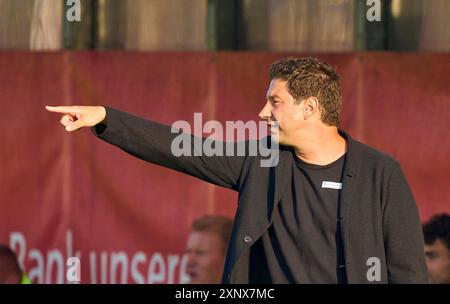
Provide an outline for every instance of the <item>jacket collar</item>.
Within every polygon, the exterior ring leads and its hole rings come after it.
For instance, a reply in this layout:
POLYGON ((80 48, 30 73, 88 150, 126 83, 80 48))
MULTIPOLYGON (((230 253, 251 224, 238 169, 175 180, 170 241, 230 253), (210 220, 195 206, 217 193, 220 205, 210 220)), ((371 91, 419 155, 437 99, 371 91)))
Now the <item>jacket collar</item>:
POLYGON ((357 179, 358 155, 356 149, 356 142, 345 132, 339 129, 339 134, 346 139, 347 148, 342 176, 342 180, 341 181, 343 185, 340 194, 340 203, 339 218, 343 219, 347 219, 349 205, 350 205, 357 190, 357 179))
POLYGON ((272 168, 274 170, 273 174, 270 174, 270 179, 274 178, 274 182, 269 183, 274 185, 274 188, 270 190, 271 194, 273 193, 273 199, 271 200, 272 204, 268 210, 270 222, 272 218, 272 210, 278 203, 281 199, 282 195, 284 192, 292 177, 292 171, 293 157, 296 157, 294 152, 292 148, 284 146, 280 146, 279 161, 278 165, 272 168))

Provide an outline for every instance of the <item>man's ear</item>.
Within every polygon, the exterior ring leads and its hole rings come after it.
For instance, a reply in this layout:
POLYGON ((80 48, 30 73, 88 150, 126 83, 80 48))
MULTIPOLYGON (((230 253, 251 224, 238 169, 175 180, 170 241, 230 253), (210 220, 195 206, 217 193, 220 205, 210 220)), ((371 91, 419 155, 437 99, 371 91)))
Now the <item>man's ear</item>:
POLYGON ((318 113, 319 109, 319 102, 317 98, 315 97, 309 97, 305 100, 304 101, 304 118, 307 119, 308 119, 318 113))

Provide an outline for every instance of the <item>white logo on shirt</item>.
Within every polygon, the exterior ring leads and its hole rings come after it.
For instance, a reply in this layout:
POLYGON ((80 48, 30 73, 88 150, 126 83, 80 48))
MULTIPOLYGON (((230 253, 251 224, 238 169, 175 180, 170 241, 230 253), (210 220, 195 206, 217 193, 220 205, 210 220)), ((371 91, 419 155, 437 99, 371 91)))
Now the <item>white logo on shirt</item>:
POLYGON ((342 183, 333 182, 327 181, 323 181, 322 184, 322 188, 337 189, 342 189, 342 183))

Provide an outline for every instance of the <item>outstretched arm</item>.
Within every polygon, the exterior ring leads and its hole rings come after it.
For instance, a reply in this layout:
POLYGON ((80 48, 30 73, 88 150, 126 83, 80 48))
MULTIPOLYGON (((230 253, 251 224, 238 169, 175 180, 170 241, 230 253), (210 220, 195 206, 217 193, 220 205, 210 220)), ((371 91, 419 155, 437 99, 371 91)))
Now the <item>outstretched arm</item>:
MULTIPOLYGON (((190 146, 191 152, 203 145, 204 139, 185 133, 174 133, 171 127, 148 120, 109 107, 95 106, 71 106, 67 107, 45 107, 49 111, 63 114, 60 122, 69 133, 83 127, 92 127, 94 134, 103 140, 120 148, 128 153, 146 161, 182 172, 223 187, 238 190, 238 183, 241 171, 245 158, 244 156, 194 156, 184 155, 176 156, 172 148, 173 140, 182 136, 190 146)), ((215 142, 222 146, 225 152, 226 148, 225 143, 215 142)))

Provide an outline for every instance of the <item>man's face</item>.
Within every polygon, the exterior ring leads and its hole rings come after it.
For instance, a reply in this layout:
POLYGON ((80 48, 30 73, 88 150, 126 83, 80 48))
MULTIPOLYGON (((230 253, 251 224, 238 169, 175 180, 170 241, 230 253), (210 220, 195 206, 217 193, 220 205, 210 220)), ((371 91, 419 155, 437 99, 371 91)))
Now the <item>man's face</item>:
POLYGON ((429 245, 425 245, 425 253, 428 270, 429 278, 430 283, 439 284, 450 284, 450 252, 443 241, 441 239, 437 239, 433 244, 429 245))
POLYGON ((288 90, 287 82, 279 79, 273 79, 270 84, 266 97, 267 101, 264 107, 259 114, 261 118, 267 121, 270 125, 277 124, 279 128, 279 132, 278 134, 276 128, 271 128, 271 132, 273 136, 279 135, 279 140, 280 144, 289 145, 294 134, 300 130, 304 126, 305 122, 303 115, 303 101, 299 104, 294 104, 295 100, 288 90))
POLYGON ((223 245, 221 239, 216 233, 199 231, 194 231, 189 235, 186 252, 188 257, 187 264, 187 273, 190 278, 190 282, 194 284, 211 284, 220 283, 223 271, 225 258, 223 245))

